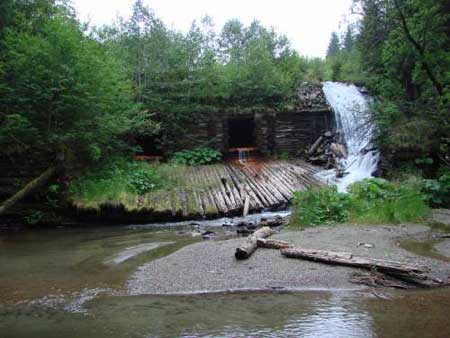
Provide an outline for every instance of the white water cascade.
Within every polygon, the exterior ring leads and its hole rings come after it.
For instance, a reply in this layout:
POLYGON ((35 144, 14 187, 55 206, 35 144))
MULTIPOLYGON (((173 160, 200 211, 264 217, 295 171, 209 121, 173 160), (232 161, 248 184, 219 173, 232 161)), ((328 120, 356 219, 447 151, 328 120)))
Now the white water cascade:
POLYGON ((333 110, 335 115, 337 127, 343 132, 348 154, 347 158, 340 160, 342 166, 347 174, 340 178, 336 178, 336 174, 335 170, 325 170, 318 173, 319 178, 329 183, 336 184, 339 191, 344 192, 350 184, 371 177, 377 168, 379 157, 379 152, 372 149, 373 147, 371 143, 374 130, 374 126, 369 122, 367 114, 368 104, 368 98, 362 94, 358 88, 354 85, 335 82, 323 82, 323 89, 326 99, 333 110))

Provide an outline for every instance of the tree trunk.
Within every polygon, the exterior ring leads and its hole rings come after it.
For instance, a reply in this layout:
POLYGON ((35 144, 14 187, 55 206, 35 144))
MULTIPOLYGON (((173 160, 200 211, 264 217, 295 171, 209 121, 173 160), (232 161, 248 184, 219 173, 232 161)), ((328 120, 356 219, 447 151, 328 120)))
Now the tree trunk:
POLYGON ((313 250, 290 247, 281 249, 281 253, 288 258, 296 258, 336 265, 340 265, 356 267, 371 270, 375 269, 377 271, 402 279, 412 282, 416 282, 420 284, 425 284, 420 281, 429 280, 434 281, 434 285, 441 282, 430 278, 425 274, 430 270, 427 268, 394 261, 366 258, 355 256, 351 253, 333 252, 318 250, 313 250))
POLYGON ((56 171, 56 167, 50 167, 44 171, 41 175, 31 181, 15 194, 11 197, 2 203, 0 207, 0 215, 4 214, 5 212, 37 188, 44 184, 54 175, 56 171))
POLYGON ((254 232, 253 234, 246 238, 246 240, 243 245, 237 248, 236 249, 235 255, 236 259, 246 259, 250 257, 257 248, 257 240, 260 238, 266 238, 274 234, 274 230, 273 230, 269 227, 262 227, 262 228, 254 232))

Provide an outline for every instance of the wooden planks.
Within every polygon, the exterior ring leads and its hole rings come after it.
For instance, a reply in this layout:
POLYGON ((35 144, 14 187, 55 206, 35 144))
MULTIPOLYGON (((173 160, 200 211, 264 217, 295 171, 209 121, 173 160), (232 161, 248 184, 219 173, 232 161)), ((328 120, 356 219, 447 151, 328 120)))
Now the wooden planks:
POLYGON ((295 192, 320 184, 313 176, 315 168, 301 161, 254 160, 243 164, 231 161, 219 164, 191 167, 187 167, 178 173, 176 178, 180 183, 174 188, 170 190, 157 190, 141 196, 135 201, 122 201, 124 207, 127 211, 165 217, 166 215, 178 219, 195 219, 201 217, 211 218, 221 216, 243 215, 245 205, 248 212, 254 212, 287 205, 295 192))

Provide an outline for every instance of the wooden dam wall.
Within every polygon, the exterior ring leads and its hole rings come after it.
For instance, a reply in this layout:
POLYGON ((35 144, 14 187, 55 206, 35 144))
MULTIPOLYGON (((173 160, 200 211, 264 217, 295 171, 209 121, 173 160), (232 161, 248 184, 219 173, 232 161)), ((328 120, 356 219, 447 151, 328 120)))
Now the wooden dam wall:
POLYGON ((191 121, 187 124, 183 134, 179 135, 177 149, 165 149, 170 152, 182 149, 188 149, 200 146, 208 146, 219 150, 225 153, 233 147, 230 143, 232 134, 231 127, 237 123, 247 123, 250 119, 253 124, 252 132, 253 142, 241 146, 247 147, 251 146, 256 148, 263 155, 286 153, 293 156, 301 156, 313 144, 316 139, 326 131, 334 129, 334 116, 331 109, 327 103, 320 85, 308 85, 298 92, 298 101, 291 108, 282 110, 264 109, 222 111, 207 113, 193 113, 191 121))
POLYGON ((256 159, 245 163, 237 161, 228 161, 223 163, 185 168, 181 175, 183 182, 175 188, 168 190, 162 190, 154 191, 132 199, 128 199, 115 204, 101 204, 87 208, 82 203, 74 206, 80 219, 91 220, 99 219, 114 222, 128 221, 147 222, 206 218, 214 218, 220 216, 233 216, 242 215, 246 198, 249 196, 249 212, 257 212, 267 209, 285 208, 292 198, 295 191, 303 191, 311 187, 316 187, 323 184, 313 176, 318 171, 315 167, 300 160, 286 161, 256 159))

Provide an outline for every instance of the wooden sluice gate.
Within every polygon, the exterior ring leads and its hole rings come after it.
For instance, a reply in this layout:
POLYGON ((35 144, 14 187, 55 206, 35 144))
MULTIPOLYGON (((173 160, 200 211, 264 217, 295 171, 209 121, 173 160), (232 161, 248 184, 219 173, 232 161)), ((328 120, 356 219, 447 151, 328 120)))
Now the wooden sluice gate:
POLYGON ((164 214, 180 215, 185 219, 200 217, 214 217, 222 215, 235 215, 242 214, 246 199, 249 206, 249 211, 253 212, 287 205, 295 191, 300 191, 322 184, 313 176, 316 171, 314 167, 302 161, 255 160, 250 158, 244 160, 228 161, 224 163, 187 168, 183 178, 186 182, 180 188, 176 188, 169 191, 157 191, 144 196, 140 207, 149 212, 164 214))

